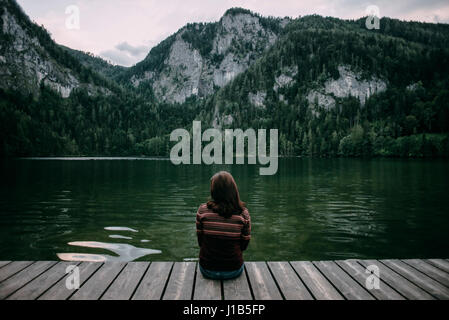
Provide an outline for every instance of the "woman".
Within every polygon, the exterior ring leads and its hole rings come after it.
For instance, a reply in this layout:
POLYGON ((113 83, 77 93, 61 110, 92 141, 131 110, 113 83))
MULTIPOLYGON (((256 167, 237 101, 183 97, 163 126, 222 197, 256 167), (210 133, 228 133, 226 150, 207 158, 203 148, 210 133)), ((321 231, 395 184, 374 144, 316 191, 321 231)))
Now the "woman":
POLYGON ((222 171, 215 174, 211 179, 210 190, 212 199, 206 203, 200 205, 196 217, 196 226, 198 242, 200 247, 199 264, 200 269, 204 277, 214 279, 229 279, 237 277, 242 273, 244 267, 242 253, 247 247, 250 240, 251 223, 249 213, 244 204, 240 199, 237 186, 231 174, 225 171, 222 171))

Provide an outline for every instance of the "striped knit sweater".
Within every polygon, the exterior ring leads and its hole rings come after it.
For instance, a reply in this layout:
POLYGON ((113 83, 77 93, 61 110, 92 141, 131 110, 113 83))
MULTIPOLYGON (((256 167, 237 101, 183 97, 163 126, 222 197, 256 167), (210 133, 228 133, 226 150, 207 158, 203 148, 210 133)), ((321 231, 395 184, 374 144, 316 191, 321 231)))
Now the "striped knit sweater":
POLYGON ((242 251, 246 249, 250 240, 251 224, 249 212, 246 208, 240 215, 233 215, 229 218, 225 218, 207 208, 207 204, 201 204, 197 212, 196 219, 196 227, 198 242, 200 249, 199 262, 202 267, 209 270, 220 271, 229 271, 239 269, 243 263, 242 251))

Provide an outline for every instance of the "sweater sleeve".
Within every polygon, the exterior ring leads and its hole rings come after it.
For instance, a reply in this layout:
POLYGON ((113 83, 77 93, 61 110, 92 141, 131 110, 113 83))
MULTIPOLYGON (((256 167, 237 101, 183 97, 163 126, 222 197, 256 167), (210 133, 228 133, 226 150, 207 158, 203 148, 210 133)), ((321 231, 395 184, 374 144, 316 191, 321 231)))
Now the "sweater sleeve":
POLYGON ((250 215, 247 209, 246 208, 242 214, 243 218, 243 227, 241 233, 240 246, 242 251, 246 249, 248 245, 251 238, 251 220, 250 215))
POLYGON ((198 243, 198 244, 201 248, 202 240, 203 230, 203 226, 202 224, 200 212, 201 208, 201 205, 197 212, 196 217, 196 231, 198 243))

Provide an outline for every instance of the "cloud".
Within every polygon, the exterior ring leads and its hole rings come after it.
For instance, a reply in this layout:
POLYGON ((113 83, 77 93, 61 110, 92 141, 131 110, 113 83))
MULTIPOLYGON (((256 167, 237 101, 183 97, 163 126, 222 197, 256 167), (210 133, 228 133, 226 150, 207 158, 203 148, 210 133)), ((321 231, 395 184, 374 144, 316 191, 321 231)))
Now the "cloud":
POLYGON ((121 51, 113 49, 110 50, 100 51, 100 56, 110 62, 114 64, 116 64, 124 66, 131 66, 135 63, 133 59, 126 54, 121 51))
POLYGON ((112 63, 121 65, 126 66, 131 66, 145 58, 149 51, 149 47, 145 45, 140 45, 134 46, 125 41, 118 44, 112 49, 104 50, 100 52, 100 56, 106 59, 111 61, 112 63))
POLYGON ((148 53, 148 47, 143 45, 137 46, 133 46, 129 44, 125 41, 117 45, 115 48, 121 51, 128 52, 130 55, 135 56, 139 56, 145 53, 145 54, 148 53))

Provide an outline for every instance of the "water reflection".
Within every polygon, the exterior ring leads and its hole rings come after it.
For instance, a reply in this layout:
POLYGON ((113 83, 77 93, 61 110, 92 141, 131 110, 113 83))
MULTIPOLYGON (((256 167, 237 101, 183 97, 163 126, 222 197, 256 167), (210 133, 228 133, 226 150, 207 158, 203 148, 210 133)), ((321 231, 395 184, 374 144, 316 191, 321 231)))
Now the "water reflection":
POLYGON ((90 254, 76 253, 58 253, 57 255, 60 260, 67 261, 79 261, 96 262, 100 262, 111 261, 110 258, 114 258, 113 256, 107 255, 90 254))
POLYGON ((123 239, 131 240, 133 238, 131 237, 120 235, 109 235, 110 238, 123 239))
POLYGON ((198 258, 184 258, 183 261, 190 262, 198 261, 200 259, 198 258))
POLYGON ((131 228, 125 227, 106 227, 103 229, 110 231, 126 231, 137 232, 139 231, 131 228))
MULTIPOLYGON (((108 250, 116 254, 116 256, 105 254, 77 253, 58 253, 57 255, 61 260, 68 261, 83 261, 96 262, 113 261, 126 262, 133 261, 142 257, 153 254, 159 254, 163 251, 153 249, 136 247, 130 244, 122 243, 112 243, 96 241, 74 241, 68 243, 68 245, 75 246, 108 250)), ((127 227, 105 227, 104 230, 123 231, 138 232, 137 230, 127 227)), ((113 234, 108 236, 111 238, 132 240, 132 237, 113 234)))
POLYGON ((133 261, 144 256, 152 254, 159 254, 163 251, 158 250, 143 248, 139 248, 129 244, 117 243, 110 243, 90 241, 77 241, 73 242, 69 242, 68 244, 74 246, 78 246, 90 248, 99 248, 108 250, 113 252, 119 256, 115 256, 104 254, 96 254, 74 253, 59 253, 57 254, 60 259, 66 261, 91 261, 95 262, 102 261, 115 261, 126 262, 133 261))

